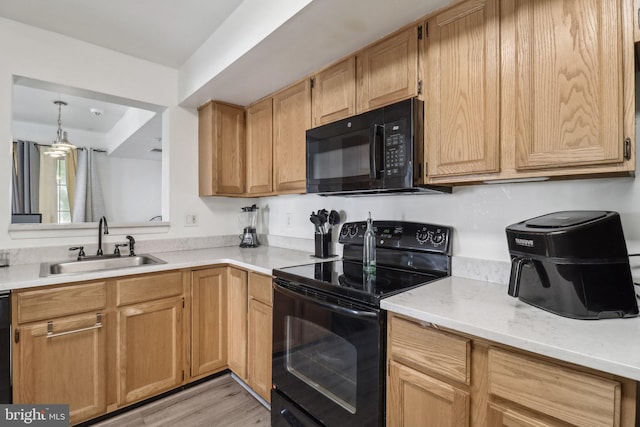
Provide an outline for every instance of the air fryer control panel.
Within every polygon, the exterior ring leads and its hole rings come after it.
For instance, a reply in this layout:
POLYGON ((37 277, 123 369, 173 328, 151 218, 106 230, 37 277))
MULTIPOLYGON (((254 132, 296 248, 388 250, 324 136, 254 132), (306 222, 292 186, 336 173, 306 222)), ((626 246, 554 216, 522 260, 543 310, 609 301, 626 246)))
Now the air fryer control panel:
MULTIPOLYGON (((450 227, 432 224, 398 221, 373 221, 373 228, 376 235, 376 246, 381 247, 399 249, 420 250, 445 254, 451 254, 451 244, 450 240, 452 232, 450 227)), ((339 243, 346 245, 363 245, 366 221, 352 222, 343 224, 340 232, 339 243)))

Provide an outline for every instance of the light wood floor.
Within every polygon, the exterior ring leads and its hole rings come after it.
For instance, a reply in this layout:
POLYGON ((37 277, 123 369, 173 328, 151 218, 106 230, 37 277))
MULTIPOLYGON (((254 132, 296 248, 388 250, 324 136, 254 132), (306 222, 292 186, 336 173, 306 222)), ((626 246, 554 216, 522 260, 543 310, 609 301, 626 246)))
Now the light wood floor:
POLYGON ((227 374, 215 379, 127 412, 94 425, 98 427, 126 427, 149 426, 158 427, 165 426, 196 427, 221 427, 270 426, 270 412, 227 374))

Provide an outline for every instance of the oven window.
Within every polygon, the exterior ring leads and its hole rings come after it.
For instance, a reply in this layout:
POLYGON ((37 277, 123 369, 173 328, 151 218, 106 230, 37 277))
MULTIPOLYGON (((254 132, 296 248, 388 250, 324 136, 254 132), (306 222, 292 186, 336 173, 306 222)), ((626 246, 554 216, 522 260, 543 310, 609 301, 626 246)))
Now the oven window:
POLYGON ((318 391, 354 415, 356 411, 357 377, 357 352, 355 347, 350 343, 334 333, 312 322, 291 316, 285 316, 285 340, 286 350, 285 364, 286 370, 318 391))

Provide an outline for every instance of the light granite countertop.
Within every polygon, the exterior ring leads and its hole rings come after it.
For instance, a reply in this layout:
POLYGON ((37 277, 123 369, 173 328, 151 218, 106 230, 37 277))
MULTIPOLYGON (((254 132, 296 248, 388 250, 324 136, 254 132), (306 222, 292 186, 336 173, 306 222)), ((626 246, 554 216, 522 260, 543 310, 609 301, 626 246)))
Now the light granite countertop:
POLYGON ((310 253, 299 251, 274 247, 261 246, 257 248, 240 248, 236 246, 154 253, 150 254, 166 262, 166 264, 148 265, 143 266, 102 271, 71 274, 52 275, 47 277, 40 277, 40 263, 17 265, 0 268, 0 291, 75 282, 146 273, 219 264, 229 264, 268 275, 272 274, 272 269, 315 262, 316 258, 312 257, 310 253))
POLYGON ((457 331, 568 362, 640 381, 640 317, 619 319, 585 320, 570 319, 536 308, 508 295, 506 285, 453 277, 449 277, 385 299, 380 306, 386 310, 457 331))

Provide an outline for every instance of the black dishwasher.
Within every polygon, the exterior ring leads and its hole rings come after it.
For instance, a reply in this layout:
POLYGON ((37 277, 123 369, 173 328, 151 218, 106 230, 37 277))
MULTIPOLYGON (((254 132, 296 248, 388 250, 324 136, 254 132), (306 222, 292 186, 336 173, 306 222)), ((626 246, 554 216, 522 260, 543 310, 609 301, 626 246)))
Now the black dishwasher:
POLYGON ((12 398, 11 387, 11 353, 10 302, 10 292, 0 291, 0 404, 7 404, 11 403, 12 398))

